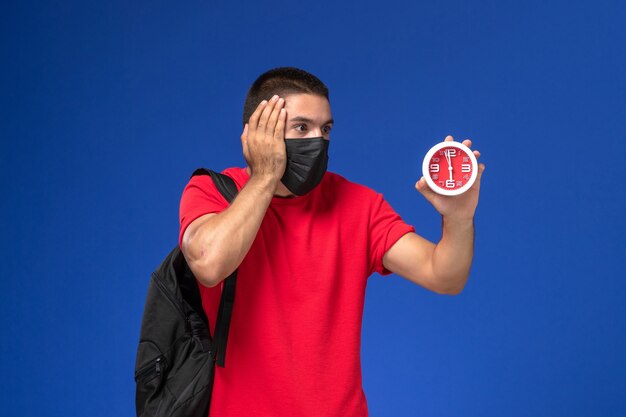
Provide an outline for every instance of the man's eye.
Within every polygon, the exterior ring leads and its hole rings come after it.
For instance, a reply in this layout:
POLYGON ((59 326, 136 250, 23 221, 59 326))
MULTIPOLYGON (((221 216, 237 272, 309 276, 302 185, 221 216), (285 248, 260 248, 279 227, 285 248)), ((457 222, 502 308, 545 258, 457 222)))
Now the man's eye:
POLYGON ((327 134, 332 130, 332 126, 324 126, 323 128, 323 132, 327 134))
POLYGON ((302 132, 306 131, 306 125, 300 124, 302 125, 298 125, 294 126, 294 129, 300 132, 302 132))

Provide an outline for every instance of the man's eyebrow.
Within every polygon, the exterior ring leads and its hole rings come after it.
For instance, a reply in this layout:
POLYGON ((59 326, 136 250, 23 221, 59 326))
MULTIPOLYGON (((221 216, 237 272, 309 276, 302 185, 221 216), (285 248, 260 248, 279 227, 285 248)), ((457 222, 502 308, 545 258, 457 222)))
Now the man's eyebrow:
MULTIPOLYGON (((312 124, 315 122, 313 120, 306 117, 301 116, 297 116, 295 117, 290 119, 289 122, 302 122, 312 124)), ((331 119, 327 121, 322 125, 333 124, 334 124, 334 119, 331 118, 331 119)))

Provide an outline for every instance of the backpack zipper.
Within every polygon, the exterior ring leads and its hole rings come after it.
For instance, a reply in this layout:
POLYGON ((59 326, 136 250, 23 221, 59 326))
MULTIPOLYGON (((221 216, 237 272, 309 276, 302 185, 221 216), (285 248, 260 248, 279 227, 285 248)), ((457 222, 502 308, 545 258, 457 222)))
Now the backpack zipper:
POLYGON ((151 380, 155 377, 161 375, 162 369, 165 366, 160 363, 165 360, 163 355, 157 357, 154 363, 149 364, 137 372, 135 376, 136 381, 147 381, 151 380))

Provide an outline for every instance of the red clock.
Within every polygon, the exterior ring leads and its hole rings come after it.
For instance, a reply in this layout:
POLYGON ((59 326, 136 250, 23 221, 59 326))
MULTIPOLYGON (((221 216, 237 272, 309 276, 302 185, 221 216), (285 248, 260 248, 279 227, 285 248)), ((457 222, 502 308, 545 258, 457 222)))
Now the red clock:
POLYGON ((458 195, 468 190, 473 184, 476 179, 478 171, 478 166, 476 158, 472 151, 466 146, 461 143, 453 141, 444 141, 432 147, 425 156, 422 167, 423 175, 427 183, 432 190, 439 194, 450 196, 458 195))

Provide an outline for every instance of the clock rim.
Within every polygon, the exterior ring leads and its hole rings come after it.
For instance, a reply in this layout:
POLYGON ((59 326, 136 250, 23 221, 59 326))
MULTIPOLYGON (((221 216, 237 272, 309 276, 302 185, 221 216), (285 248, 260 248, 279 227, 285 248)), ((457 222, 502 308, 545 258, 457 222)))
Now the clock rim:
POLYGON ((459 195, 467 191, 474 183, 477 177, 478 169, 478 165, 476 157, 471 149, 460 142, 454 141, 443 141, 431 147, 424 158, 422 165, 422 173, 429 187, 435 192, 441 195, 452 196, 459 195), (435 152, 445 147, 455 147, 461 149, 467 154, 468 154, 473 167, 471 176, 467 183, 460 188, 453 190, 448 190, 440 188, 430 177, 428 166, 431 159, 435 152))

